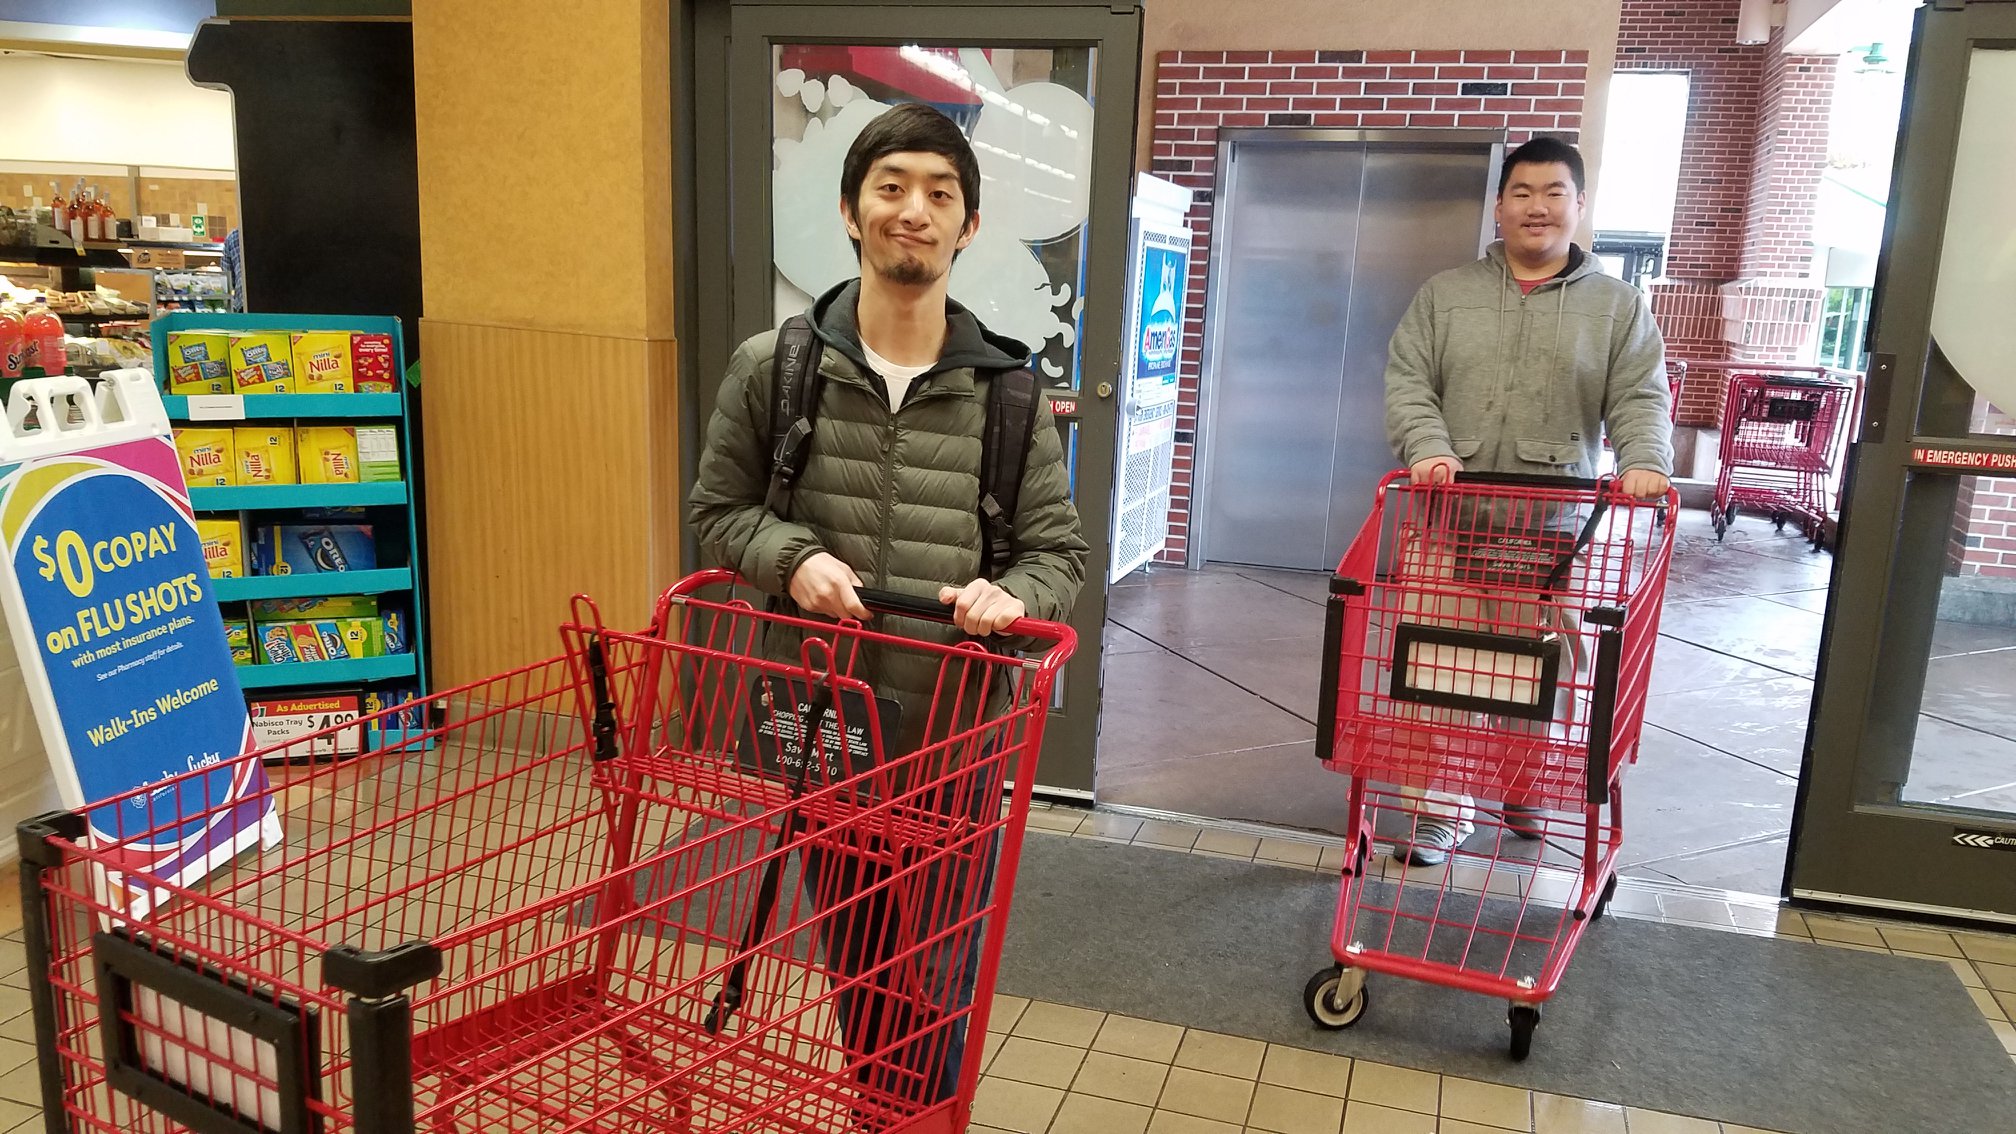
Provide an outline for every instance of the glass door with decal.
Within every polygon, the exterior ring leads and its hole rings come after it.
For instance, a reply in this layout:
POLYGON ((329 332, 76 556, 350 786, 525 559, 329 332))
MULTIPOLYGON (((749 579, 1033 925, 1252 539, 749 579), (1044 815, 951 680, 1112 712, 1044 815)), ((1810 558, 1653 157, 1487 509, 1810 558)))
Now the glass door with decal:
POLYGON ((1851 464, 1849 493, 1795 829, 1789 888, 1795 898, 2016 923, 2016 413, 2016 261, 2008 235, 2016 230, 2016 155, 2006 125, 2016 113, 2016 3, 1975 3, 1920 8, 1876 299, 1863 432, 1851 464))
POLYGON ((1125 263, 1140 24, 1134 4, 1027 3, 1003 5, 718 2, 696 8, 694 57, 697 238, 694 242, 699 286, 721 288, 696 302, 701 404, 707 405, 734 343, 806 309, 813 298, 859 271, 837 211, 843 158, 866 123, 899 102, 924 102, 943 110, 968 135, 981 169, 980 230, 951 271, 949 293, 995 331, 1031 345, 1030 367, 1047 387, 1091 552, 1085 587, 1073 619, 1081 640, 1053 708, 1037 783, 1055 792, 1090 795, 1099 703, 1100 651, 1115 453, 1115 411, 1125 313, 1125 263))

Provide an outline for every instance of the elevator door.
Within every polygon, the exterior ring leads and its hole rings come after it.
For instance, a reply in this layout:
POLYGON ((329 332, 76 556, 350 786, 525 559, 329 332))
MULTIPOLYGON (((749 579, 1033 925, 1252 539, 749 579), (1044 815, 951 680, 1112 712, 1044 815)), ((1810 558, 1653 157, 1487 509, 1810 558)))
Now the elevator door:
POLYGON ((1206 560, 1314 570, 1333 568, 1369 510, 1374 485, 1394 465, 1383 427, 1383 375, 1389 338, 1415 292, 1434 273, 1476 259, 1488 237, 1489 198, 1503 145, 1496 134, 1471 131, 1325 131, 1231 130, 1221 138, 1219 235, 1214 243, 1206 353, 1208 407, 1202 545, 1206 560))

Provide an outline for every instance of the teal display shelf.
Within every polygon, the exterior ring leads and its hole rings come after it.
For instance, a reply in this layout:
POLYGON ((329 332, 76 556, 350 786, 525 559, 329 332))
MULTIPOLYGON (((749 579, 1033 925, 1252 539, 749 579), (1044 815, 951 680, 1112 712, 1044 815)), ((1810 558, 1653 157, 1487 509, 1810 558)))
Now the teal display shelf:
MULTIPOLYGON (((399 511, 374 515, 372 522, 384 529, 403 522, 410 566, 382 570, 215 580, 212 588, 218 601, 328 597, 357 594, 410 593, 409 653, 381 658, 237 667, 244 689, 266 691, 299 688, 366 688, 383 682, 412 686, 423 700, 428 692, 424 562, 413 510, 420 486, 406 482, 368 484, 272 485, 191 488, 190 502, 199 513, 257 512, 259 523, 294 523, 287 513, 320 508, 369 507, 399 511)), ((166 347, 168 334, 185 331, 330 331, 389 335, 394 345, 397 392, 370 394, 258 394, 206 399, 192 418, 191 396, 170 395, 163 398, 170 420, 199 424, 245 421, 332 421, 393 424, 399 426, 402 466, 413 471, 415 449, 403 332, 398 318, 196 311, 159 314, 150 325, 157 375, 165 377, 170 371, 166 347)))
POLYGON ((214 395, 209 398, 231 398, 243 402, 243 415, 190 417, 190 395, 166 395, 163 399, 169 419, 176 421, 232 421, 346 418, 400 418, 403 412, 403 399, 400 394, 371 393, 367 394, 284 394, 214 395))
POLYGON ((213 580, 213 589, 219 602, 274 599, 313 598, 344 595, 377 594, 412 590, 414 573, 406 568, 374 570, 234 578, 213 580))
POLYGON ((239 665, 235 667, 241 687, 247 690, 332 685, 346 685, 418 676, 417 655, 407 653, 382 657, 315 662, 239 665))

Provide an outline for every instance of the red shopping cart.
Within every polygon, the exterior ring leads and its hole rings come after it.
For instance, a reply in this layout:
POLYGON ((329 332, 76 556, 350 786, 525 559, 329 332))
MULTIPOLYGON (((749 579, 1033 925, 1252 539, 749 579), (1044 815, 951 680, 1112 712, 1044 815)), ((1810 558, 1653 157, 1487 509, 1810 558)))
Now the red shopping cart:
POLYGON ((1664 517, 1678 502, 1672 494, 1650 503, 1621 496, 1610 483, 1543 477, 1459 475, 1454 485, 1412 485, 1403 471, 1389 475, 1331 583, 1320 700, 1319 757, 1349 779, 1346 866, 1330 944, 1335 964, 1318 971, 1305 987, 1305 1006, 1315 1024, 1332 1029, 1355 1025, 1369 1005, 1368 973, 1384 973, 1507 999, 1513 1058, 1526 1058, 1544 1001, 1553 995, 1587 921, 1602 917, 1612 894, 1622 837, 1622 769, 1636 757, 1674 527, 1664 517), (1392 843, 1403 857, 1424 819, 1480 828, 1433 868, 1371 855, 1375 838, 1392 843), (1465 804, 1467 799, 1525 809, 1491 814, 1465 804))
MULTIPOLYGON (((581 599, 561 655, 441 694, 420 733, 341 765, 317 764, 269 792, 285 823, 285 843, 223 863, 197 884, 147 878, 158 899, 135 917, 102 886, 124 844, 203 816, 201 809, 122 798, 23 824, 24 892, 43 1098, 52 1130, 213 1134, 585 1132, 962 1132, 981 1063, 958 1055, 965 1033, 983 1037, 1044 720, 1056 676, 1075 644, 1069 628, 1026 620, 1008 628, 1043 651, 1030 657, 770 614, 720 592, 734 577, 706 571, 667 591, 646 633, 612 633, 581 599), (909 705, 885 695, 876 677, 900 664, 928 677, 909 705)), ((876 610, 944 620, 942 606, 873 595, 876 610)))
POLYGON ((1792 519, 1817 550, 1825 546, 1827 521, 1838 499, 1837 475, 1845 457, 1859 398, 1859 383, 1851 376, 1822 366, 1764 366, 1732 364, 1726 393, 1719 452, 1719 470, 1710 518, 1719 541, 1743 507, 1767 514, 1779 530, 1792 519))

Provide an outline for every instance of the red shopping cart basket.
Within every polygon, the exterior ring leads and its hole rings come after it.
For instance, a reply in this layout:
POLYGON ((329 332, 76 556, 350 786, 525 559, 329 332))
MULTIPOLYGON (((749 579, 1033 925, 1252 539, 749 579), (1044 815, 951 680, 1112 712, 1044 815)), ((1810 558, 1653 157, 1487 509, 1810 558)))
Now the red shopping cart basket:
POLYGON ((1347 862, 1331 940, 1335 964, 1314 974, 1304 1004, 1317 1025, 1338 1029, 1358 1022, 1368 1005, 1367 974, 1380 972, 1508 999, 1513 1058, 1526 1058, 1543 1001, 1553 995, 1586 922, 1603 914, 1613 890, 1623 836, 1621 769, 1636 756, 1674 526, 1664 516, 1678 503, 1672 494, 1650 503, 1621 496, 1608 481, 1461 474, 1451 486, 1414 485, 1400 471, 1382 482, 1371 514, 1340 564, 1329 600, 1320 705, 1319 756, 1349 782, 1347 862), (1460 823, 1458 846, 1432 868, 1407 864, 1422 822, 1460 823), (1397 858, 1373 858, 1375 837, 1394 844, 1397 858))
MULTIPOLYGON (((242 855, 186 887, 150 878, 157 900, 139 917, 104 896, 121 845, 204 816, 168 791, 161 806, 127 797, 23 824, 24 886, 44 1103, 56 1129, 144 1134, 622 1132, 964 1131, 980 1060, 958 1058, 964 1034, 983 1035, 1047 705, 1074 640, 1068 628, 1028 620, 1008 628, 1043 651, 1032 658, 775 615, 716 594, 733 576, 709 571, 673 587, 646 633, 612 633, 580 602, 560 656, 441 694, 422 733, 344 763, 316 765, 269 791, 286 830, 284 843, 242 855), (922 674, 909 698, 884 696, 881 673, 922 674)), ((884 595, 877 609, 942 618, 942 608, 884 595)))

